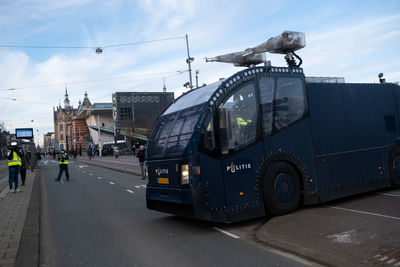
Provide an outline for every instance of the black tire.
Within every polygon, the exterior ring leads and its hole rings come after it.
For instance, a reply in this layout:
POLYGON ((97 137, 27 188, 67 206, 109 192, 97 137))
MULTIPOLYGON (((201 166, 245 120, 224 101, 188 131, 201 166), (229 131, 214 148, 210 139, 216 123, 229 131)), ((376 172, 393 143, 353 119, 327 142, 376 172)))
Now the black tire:
POLYGON ((400 147, 394 147, 389 154, 389 168, 391 180, 392 187, 396 188, 400 188, 400 147))
POLYGON ((300 176, 294 167, 288 163, 284 162, 280 162, 271 164, 263 178, 263 192, 264 204, 267 214, 275 215, 279 216, 293 212, 299 207, 301 199, 301 193, 300 176))

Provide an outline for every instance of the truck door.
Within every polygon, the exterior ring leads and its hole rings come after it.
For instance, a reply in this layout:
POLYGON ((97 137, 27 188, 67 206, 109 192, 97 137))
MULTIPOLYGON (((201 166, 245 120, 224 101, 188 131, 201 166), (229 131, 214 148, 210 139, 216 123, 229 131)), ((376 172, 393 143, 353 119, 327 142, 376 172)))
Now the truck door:
POLYGON ((237 89, 221 104, 218 112, 219 128, 219 136, 221 151, 222 174, 224 181, 225 189, 226 207, 229 211, 233 211, 254 206, 260 203, 260 197, 258 194, 258 185, 259 181, 256 180, 256 171, 259 165, 261 156, 263 151, 262 142, 256 142, 260 139, 257 133, 260 126, 258 105, 254 81, 250 81, 237 89))

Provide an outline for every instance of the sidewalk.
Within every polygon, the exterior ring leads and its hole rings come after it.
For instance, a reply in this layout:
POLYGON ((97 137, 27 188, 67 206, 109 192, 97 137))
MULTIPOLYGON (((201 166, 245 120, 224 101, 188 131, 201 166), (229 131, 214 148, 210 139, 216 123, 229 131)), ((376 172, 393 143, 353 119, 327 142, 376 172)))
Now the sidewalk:
POLYGON ((33 172, 27 169, 26 181, 26 185, 18 187, 23 191, 19 193, 9 193, 7 160, 2 160, 0 163, 0 266, 14 266, 16 263, 17 255, 20 247, 22 234, 24 229, 26 217, 32 193, 33 185, 35 180, 40 178, 36 175, 40 172, 36 170, 33 172))
POLYGON ((103 157, 95 157, 90 160, 87 156, 78 156, 76 160, 70 159, 70 161, 74 162, 89 164, 107 168, 122 172, 128 173, 136 175, 141 176, 141 173, 137 156, 129 155, 124 155, 117 158, 109 156, 103 157))
POLYGON ((371 215, 365 214, 354 215, 353 213, 343 210, 334 209, 323 206, 302 209, 292 214, 272 218, 260 228, 256 234, 257 238, 272 247, 307 258, 325 265, 334 266, 374 266, 378 265, 393 266, 397 267, 400 266, 400 220, 384 218, 385 217, 371 218, 371 215))

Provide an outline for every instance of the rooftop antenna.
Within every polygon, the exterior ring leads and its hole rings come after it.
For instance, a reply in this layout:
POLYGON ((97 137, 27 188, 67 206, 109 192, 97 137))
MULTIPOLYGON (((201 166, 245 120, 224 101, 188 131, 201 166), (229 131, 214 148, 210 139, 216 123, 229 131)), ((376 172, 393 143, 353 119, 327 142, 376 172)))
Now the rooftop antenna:
POLYGON ((269 39, 265 42, 259 45, 252 48, 248 48, 243 51, 231 53, 209 58, 205 58, 206 62, 218 62, 233 63, 234 66, 239 66, 248 67, 262 63, 266 63, 265 51, 266 52, 278 54, 285 54, 285 59, 289 67, 296 68, 300 67, 302 63, 302 59, 294 52, 305 47, 306 43, 305 38, 305 34, 301 32, 288 31, 284 31, 281 35, 276 36, 269 39), (300 61, 297 65, 295 58, 296 58, 300 61))

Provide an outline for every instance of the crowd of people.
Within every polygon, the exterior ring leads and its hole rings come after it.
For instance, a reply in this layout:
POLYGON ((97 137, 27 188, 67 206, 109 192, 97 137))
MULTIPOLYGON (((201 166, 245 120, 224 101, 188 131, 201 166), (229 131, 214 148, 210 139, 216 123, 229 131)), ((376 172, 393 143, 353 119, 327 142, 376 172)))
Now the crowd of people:
MULTIPOLYGON (((8 147, 6 157, 8 161, 9 177, 9 189, 11 193, 22 192, 22 191, 19 185, 24 186, 26 181, 26 172, 31 165, 32 160, 30 154, 25 152, 21 146, 12 145, 8 147), (21 180, 19 184, 19 175, 21 180)), ((60 181, 63 173, 65 172, 66 180, 67 182, 70 178, 68 169, 69 159, 69 154, 72 154, 73 159, 77 159, 77 155, 82 156, 82 152, 78 153, 74 150, 66 151, 62 148, 60 152, 54 151, 47 153, 55 159, 57 158, 59 165, 59 173, 55 181, 60 181)), ((131 149, 134 156, 138 158, 143 181, 146 177, 146 150, 144 145, 141 145, 138 141, 132 145, 131 149)), ((91 159, 96 155, 95 150, 90 146, 87 151, 87 156, 91 159)), ((120 154, 118 146, 113 146, 113 153, 116 159, 117 159, 120 154)), ((38 152, 37 159, 41 160, 41 154, 38 152)))
POLYGON ((26 181, 26 170, 30 167, 31 161, 30 154, 25 152, 22 147, 14 145, 8 147, 7 151, 7 155, 9 172, 9 189, 11 193, 22 192, 22 191, 19 187, 19 174, 21 178, 21 186, 24 186, 26 181))

